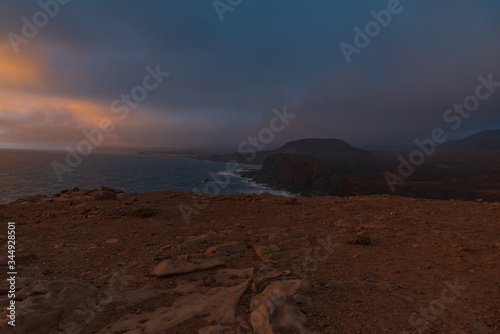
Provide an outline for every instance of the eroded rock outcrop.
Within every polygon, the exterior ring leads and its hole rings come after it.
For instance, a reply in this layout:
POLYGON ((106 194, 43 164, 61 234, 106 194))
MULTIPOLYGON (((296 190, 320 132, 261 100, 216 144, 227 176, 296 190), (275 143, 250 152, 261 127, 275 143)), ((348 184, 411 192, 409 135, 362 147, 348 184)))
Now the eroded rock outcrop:
POLYGON ((275 261, 268 260, 270 261, 263 262, 258 272, 257 276, 252 284, 252 291, 255 293, 260 293, 264 286, 269 280, 283 276, 288 276, 291 272, 290 270, 280 271, 275 268, 275 261))
MULTIPOLYGON (((246 269, 222 269, 213 274, 216 282, 221 282, 221 286, 215 287, 200 286, 192 281, 181 281, 174 290, 181 295, 170 307, 157 308, 154 312, 138 315, 134 314, 126 316, 102 330, 102 334, 111 332, 134 333, 139 329, 138 333, 153 334, 163 333, 168 329, 176 326, 196 317, 203 317, 206 321, 221 324, 211 329, 216 333, 222 333, 222 325, 235 323, 237 319, 237 308, 241 298, 247 289, 253 272, 253 268, 246 269)), ((211 333, 207 328, 207 333, 211 333)))
POLYGON ((70 281, 60 281, 46 282, 30 287, 22 289, 17 293, 17 297, 21 300, 16 303, 16 315, 15 328, 8 325, 9 318, 3 318, 0 322, 0 332, 25 334, 40 333, 49 333, 58 327, 59 322, 67 315, 88 300, 95 300, 99 290, 88 283, 72 280, 70 281))
POLYGON ((310 286, 310 282, 303 280, 290 280, 288 281, 279 281, 271 283, 263 292, 252 299, 251 306, 251 323, 255 334, 274 334, 276 329, 285 328, 294 328, 301 333, 310 333, 304 325, 307 318, 298 308, 297 303, 305 303, 305 297, 300 293, 306 291, 310 286))
MULTIPOLYGON (((294 328, 302 333, 308 333, 304 326, 306 318, 298 306, 306 301, 303 292, 310 286, 307 281, 294 279, 286 280, 293 273, 281 264, 300 261, 311 253, 310 243, 307 239, 283 232, 257 234, 253 242, 233 241, 215 244, 221 239, 228 240, 227 234, 211 233, 191 238, 181 243, 164 246, 160 248, 168 258, 154 266, 152 272, 161 288, 157 289, 152 285, 138 286, 133 276, 127 276, 127 283, 120 289, 111 290, 101 286, 101 291, 89 284, 76 281, 58 282, 49 282, 23 289, 18 294, 20 299, 18 315, 19 326, 16 333, 44 332, 49 333, 65 333, 90 330, 101 333, 158 334, 170 331, 176 332, 187 326, 202 334, 249 333, 272 333, 281 328, 294 328), (86 326, 91 321, 97 321, 99 312, 112 312, 120 314, 110 323, 93 328, 86 326), (148 307, 156 299, 154 308, 148 307), (244 268, 238 267, 245 263, 249 265, 244 268)), ((110 239, 104 242, 111 245, 116 240, 110 239)))

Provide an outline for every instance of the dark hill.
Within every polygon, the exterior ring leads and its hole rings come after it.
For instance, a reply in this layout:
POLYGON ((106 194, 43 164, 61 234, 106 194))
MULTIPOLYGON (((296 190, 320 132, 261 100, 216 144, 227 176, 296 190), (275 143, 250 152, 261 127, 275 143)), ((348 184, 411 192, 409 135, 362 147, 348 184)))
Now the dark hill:
POLYGON ((412 153, 408 152, 378 151, 368 151, 356 148, 342 140, 336 139, 304 139, 290 142, 275 150, 256 153, 251 161, 247 160, 248 156, 238 154, 212 156, 214 161, 228 161, 232 159, 244 164, 248 163, 263 164, 259 172, 250 172, 245 176, 251 176, 256 181, 273 187, 286 189, 292 192, 324 195, 328 194, 342 196, 377 194, 389 194, 424 198, 473 200, 481 198, 486 201, 500 201, 500 130, 481 132, 472 136, 440 145, 440 151, 427 156, 423 164, 414 167, 411 173, 398 182, 393 193, 387 182, 386 171, 398 176, 402 167, 401 159, 408 160, 412 153))
POLYGON ((486 130, 462 139, 461 139, 448 142, 441 145, 438 148, 439 151, 462 150, 500 150, 500 130, 486 130))
POLYGON ((351 150, 356 150, 363 151, 358 149, 344 141, 339 139, 302 139, 300 140, 292 141, 273 151, 276 153, 289 154, 305 154, 313 156, 320 158, 328 156, 332 150, 340 150, 344 151, 351 150))
POLYGON ((341 158, 358 159, 370 159, 371 155, 368 151, 356 148, 344 141, 339 139, 303 139, 290 142, 274 150, 256 152, 254 158, 251 153, 245 154, 236 153, 219 155, 214 155, 209 158, 210 161, 229 161, 234 160, 240 163, 247 164, 263 164, 267 157, 273 155, 284 154, 301 155, 324 160, 335 160, 341 158))

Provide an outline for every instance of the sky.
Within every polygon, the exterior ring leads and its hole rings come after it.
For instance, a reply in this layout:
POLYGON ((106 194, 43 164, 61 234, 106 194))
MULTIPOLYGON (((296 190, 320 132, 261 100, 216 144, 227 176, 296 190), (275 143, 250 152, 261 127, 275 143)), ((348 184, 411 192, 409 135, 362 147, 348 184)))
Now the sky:
POLYGON ((450 138, 459 138, 486 129, 500 129, 500 87, 454 130, 442 119, 445 111, 475 93, 479 75, 500 82, 500 2, 461 0, 448 1, 402 0, 376 1, 328 0, 200 0, 196 1, 66 0, 1 0, 0 8, 0 148, 62 148, 76 145, 86 138, 83 131, 99 130, 104 119, 109 127, 95 146, 140 149, 235 151, 240 143, 268 128, 277 109, 296 116, 262 145, 269 149, 300 138, 340 138, 360 148, 410 148, 414 140, 428 138, 434 128, 445 128, 450 138), (349 63, 341 47, 343 42, 355 47, 356 26, 365 31, 375 19, 372 13, 390 13, 390 18, 371 31, 368 44, 351 54, 349 63), (144 77, 154 71, 161 73, 157 83, 151 74, 145 86, 144 77), (134 90, 139 100, 120 101, 125 94, 131 96, 134 90))

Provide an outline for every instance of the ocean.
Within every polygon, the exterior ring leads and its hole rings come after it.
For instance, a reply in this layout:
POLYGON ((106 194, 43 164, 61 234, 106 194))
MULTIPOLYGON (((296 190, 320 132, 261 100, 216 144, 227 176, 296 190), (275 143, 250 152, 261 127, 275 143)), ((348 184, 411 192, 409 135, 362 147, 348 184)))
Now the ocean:
MULTIPOLYGON (((0 150, 0 203, 6 203, 21 198, 38 195, 45 195, 50 196, 62 190, 69 189, 76 187, 83 189, 93 189, 102 186, 110 187, 122 190, 128 194, 170 190, 191 191, 197 191, 215 194, 260 193, 267 192, 283 196, 289 196, 293 195, 283 191, 277 191, 257 184, 228 171, 227 164, 186 158, 139 155, 133 154, 103 154, 95 153, 83 158, 82 164, 74 168, 72 172, 63 174, 63 181, 59 181, 51 165, 55 161, 65 163, 66 152, 10 150, 0 150)), ((258 166, 238 166, 239 169, 248 168, 258 168, 258 166)))

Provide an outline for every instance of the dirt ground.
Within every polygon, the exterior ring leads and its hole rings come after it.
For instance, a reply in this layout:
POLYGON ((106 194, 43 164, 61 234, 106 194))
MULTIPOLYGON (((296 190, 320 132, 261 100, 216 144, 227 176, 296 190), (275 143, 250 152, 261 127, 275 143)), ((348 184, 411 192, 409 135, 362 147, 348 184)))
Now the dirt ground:
MULTIPOLYGON (((281 252, 274 258, 276 267, 287 274, 286 279, 304 279, 312 283, 298 307, 306 316, 305 326, 310 332, 323 333, 500 333, 500 203, 426 200, 381 195, 348 197, 321 197, 289 199, 267 194, 258 195, 200 196, 185 192, 162 192, 133 195, 120 194, 116 199, 96 198, 95 193, 77 190, 49 198, 40 196, 0 206, 0 238, 2 249, 0 269, 6 274, 7 221, 16 221, 17 288, 33 286, 41 282, 76 279, 87 282, 103 291, 109 288, 111 279, 120 272, 120 287, 114 290, 121 293, 148 287, 162 292, 152 297, 120 305, 119 299, 94 308, 91 317, 78 326, 81 333, 107 332, 106 327, 131 314, 147 316, 159 308, 171 305, 181 294, 177 288, 181 280, 199 282, 214 274, 217 269, 211 269, 166 277, 152 275, 153 268, 165 258, 190 253, 199 253, 214 245, 237 241, 245 245, 247 250, 228 260, 227 268, 259 268, 262 262, 253 247, 264 242, 277 246, 281 252), (190 240, 202 240, 187 244, 183 249, 173 247, 190 240), (371 244, 366 245, 353 242, 357 235, 359 242, 368 238, 371 244), (171 249, 166 256, 161 255, 166 246, 171 249), (197 239, 204 234, 210 238, 197 239)), ((226 325, 235 333, 250 333, 250 304, 257 294, 249 287, 242 296, 236 309, 237 321, 226 325)), ((197 333, 200 328, 216 324, 199 315, 165 331, 165 333, 197 333)), ((295 328, 276 329, 275 333, 300 333, 295 328)), ((2 298, 7 285, 1 282, 2 298)), ((266 283, 285 279, 279 276, 266 283)))

